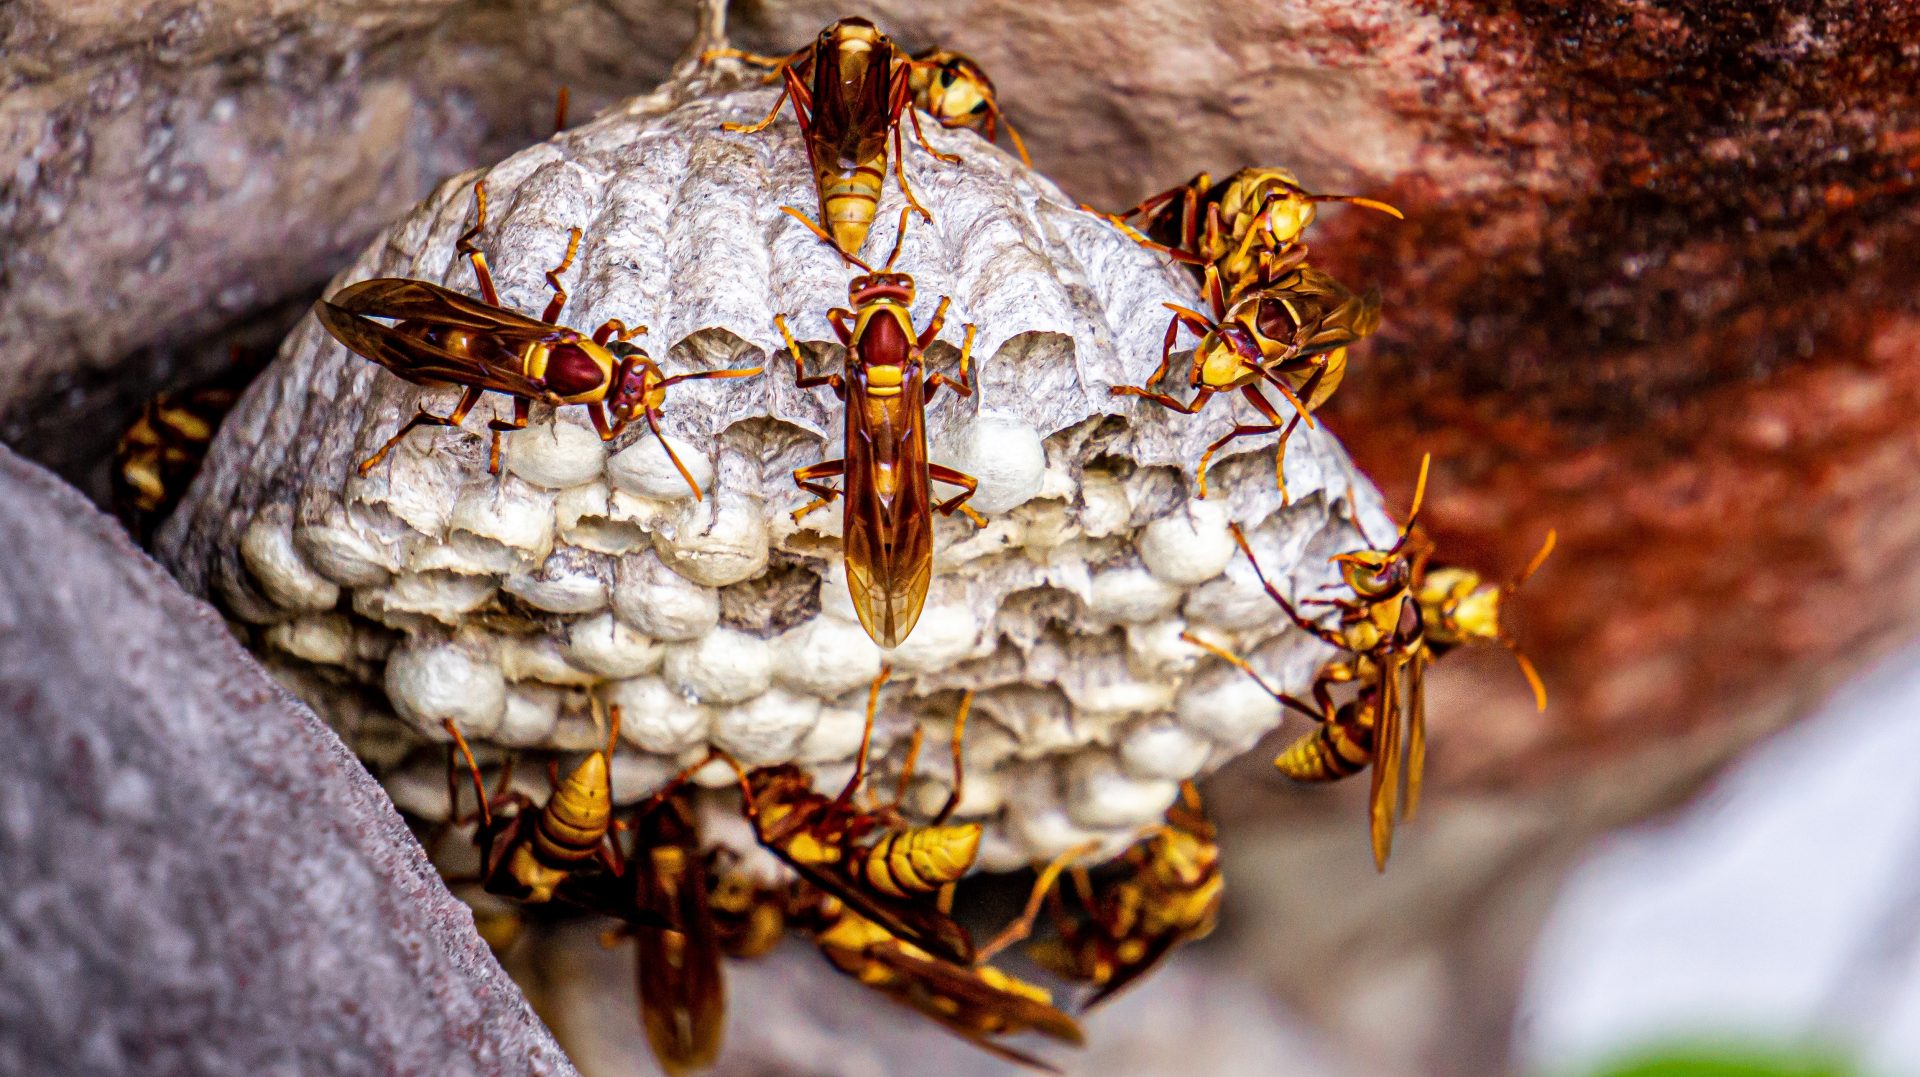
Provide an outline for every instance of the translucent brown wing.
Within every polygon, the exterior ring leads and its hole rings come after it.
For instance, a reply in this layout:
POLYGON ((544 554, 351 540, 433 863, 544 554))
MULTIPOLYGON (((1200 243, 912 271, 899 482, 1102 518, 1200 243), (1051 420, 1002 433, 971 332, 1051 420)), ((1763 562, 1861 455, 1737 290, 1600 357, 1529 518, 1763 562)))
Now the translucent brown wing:
POLYGON ((1388 654, 1377 661, 1379 679, 1375 734, 1375 753, 1370 794, 1370 815, 1372 847, 1377 868, 1383 870, 1390 853, 1400 785, 1402 716, 1399 689, 1401 657, 1388 654))
POLYGON ((665 918, 667 930, 640 930, 636 936, 638 954, 637 973, 642 1022, 652 1047, 669 1072, 706 1068, 718 1057, 725 1024, 725 993, 718 938, 708 899, 706 862, 700 853, 690 800, 683 792, 667 799, 640 819, 631 869, 636 874, 634 906, 665 918))
POLYGON ((477 333, 493 334, 519 343, 579 335, 569 330, 428 282, 407 278, 377 278, 352 284, 334 295, 329 302, 350 313, 379 318, 424 321, 477 333))
POLYGON ((897 899, 875 892, 860 882, 821 865, 805 863, 793 857, 780 845, 766 845, 808 883, 838 899, 897 938, 919 947, 940 958, 969 966, 974 958, 974 944, 966 929, 927 902, 897 899))
POLYGON ((1330 275, 1310 267, 1301 267, 1277 280, 1270 288, 1287 306, 1297 327, 1295 359, 1323 354, 1354 343, 1376 332, 1381 319, 1381 296, 1376 288, 1358 297, 1330 275))
POLYGON ((900 396, 877 402, 865 402, 860 394, 848 394, 843 546, 851 593, 861 622, 876 643, 887 649, 904 642, 919 618, 932 580, 933 525, 924 418, 924 386, 916 368, 911 367, 900 396), (875 485, 876 474, 896 475, 896 489, 887 497, 875 485))
MULTIPOLYGON (((984 1029, 964 1022, 967 1015, 998 1019, 997 1025, 1009 1033, 1031 1030, 1068 1044, 1081 1045, 1085 1036, 1074 1018, 1049 1004, 994 986, 969 968, 932 960, 895 947, 870 946, 864 956, 904 977, 909 985, 900 991, 902 998, 917 1009, 990 1049, 1000 1046, 984 1039, 984 1029), (950 1005, 941 1005, 935 1000, 944 1000, 950 1005)), ((1026 1056, 1020 1055, 1021 1060, 1036 1064, 1026 1056)))
POLYGON ((1087 1000, 1082 1009, 1090 1010, 1128 986, 1153 969, 1167 956, 1180 940, 1176 934, 1165 933, 1148 940, 1138 956, 1117 966, 1107 982, 1095 991, 1087 1000))
POLYGON ((315 303, 314 314, 332 336, 351 351, 378 364, 405 380, 418 384, 448 383, 482 388, 538 400, 547 396, 546 386, 520 373, 518 357, 498 338, 499 347, 478 346, 468 352, 453 352, 417 336, 401 333, 391 326, 322 300, 315 303))

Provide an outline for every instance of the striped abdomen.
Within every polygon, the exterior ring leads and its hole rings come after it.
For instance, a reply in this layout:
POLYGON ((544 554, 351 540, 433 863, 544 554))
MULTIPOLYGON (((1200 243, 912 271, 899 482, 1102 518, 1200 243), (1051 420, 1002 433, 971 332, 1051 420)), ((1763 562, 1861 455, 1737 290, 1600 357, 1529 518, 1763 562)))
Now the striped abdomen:
POLYGON ((593 856, 610 828, 611 808, 607 762, 603 753, 595 752, 561 782, 550 797, 537 822, 533 839, 536 855, 550 863, 571 863, 593 856))
POLYGON ((831 163, 823 163, 816 168, 816 180, 825 227, 841 250, 856 255, 865 241, 874 219, 887 167, 887 154, 883 143, 881 150, 850 171, 844 172, 831 163))
POLYGON ((1334 720, 1301 737, 1277 757, 1274 765, 1287 777, 1304 782, 1332 781, 1348 777, 1364 769, 1374 760, 1374 708, 1369 706, 1363 708, 1356 702, 1342 707, 1334 720))
POLYGON ((876 892, 900 898, 933 892, 963 876, 974 862, 981 836, 981 827, 976 823, 954 826, 923 827, 888 833, 865 852, 860 874, 876 892))

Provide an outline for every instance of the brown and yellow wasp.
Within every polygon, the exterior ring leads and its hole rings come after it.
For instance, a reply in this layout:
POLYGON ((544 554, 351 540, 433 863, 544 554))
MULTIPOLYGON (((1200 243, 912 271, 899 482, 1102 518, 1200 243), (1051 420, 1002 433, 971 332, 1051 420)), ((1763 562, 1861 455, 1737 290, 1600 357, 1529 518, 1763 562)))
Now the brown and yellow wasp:
MULTIPOLYGON (((458 426, 489 390, 514 398, 513 420, 491 420, 490 470, 498 474, 501 433, 526 427, 533 402, 584 406, 602 440, 613 440, 634 420, 644 418, 656 437, 666 389, 682 381, 752 376, 761 369, 712 370, 670 376, 628 339, 645 329, 628 330, 620 320, 607 320, 589 336, 555 323, 569 296, 559 280, 577 253, 582 232, 573 228, 564 259, 545 276, 554 295, 538 321, 502 307, 484 255, 473 241, 486 224, 486 194, 483 180, 475 185, 477 221, 458 241, 456 250, 470 259, 482 297, 479 301, 427 282, 404 278, 380 278, 353 284, 313 308, 320 322, 343 346, 418 385, 454 384, 465 390, 452 411, 443 417, 422 409, 358 469, 365 476, 416 426, 458 426)), ((697 497, 702 491, 664 439, 661 444, 697 497)))
POLYGON ((925 330, 916 334, 910 316, 916 288, 912 276, 892 271, 909 216, 902 210, 899 235, 884 267, 876 271, 853 255, 844 255, 866 271, 848 284, 851 309, 833 308, 825 317, 847 350, 843 373, 807 376, 804 357, 782 314, 774 318, 794 361, 797 387, 827 386, 845 403, 844 456, 800 468, 793 473, 796 484, 819 499, 794 513, 796 520, 844 495, 843 553, 852 601, 866 631, 883 648, 895 648, 906 639, 921 614, 931 580, 933 555, 933 510, 945 515, 964 510, 977 524, 982 520, 964 505, 978 484, 970 475, 928 461, 925 407, 942 386, 971 397, 969 366, 975 327, 967 327, 956 376, 926 370, 925 351, 941 330, 950 300, 943 296, 925 330), (930 493, 933 481, 960 488, 960 494, 937 504, 930 493), (823 482, 835 476, 844 479, 840 490, 823 482))
POLYGON ((1001 111, 993 84, 979 64, 967 56, 947 49, 934 47, 915 55, 908 71, 914 106, 930 114, 944 127, 977 129, 988 142, 996 141, 998 127, 1004 125, 1022 162, 1031 168, 1032 163, 1022 138, 1001 111))
POLYGON ((1295 707, 1322 724, 1278 757, 1275 765, 1289 776, 1311 781, 1344 777, 1370 762, 1373 767, 1369 812, 1372 848, 1377 867, 1383 870, 1390 852, 1395 819, 1411 815, 1418 806, 1426 749, 1424 689, 1426 666, 1432 661, 1421 606, 1414 593, 1413 553, 1409 548, 1423 497, 1431 457, 1423 460, 1409 517, 1392 546, 1336 555, 1347 597, 1304 599, 1301 604, 1332 607, 1338 618, 1330 629, 1304 616, 1266 577, 1239 527, 1230 529, 1265 590, 1295 625, 1345 653, 1346 657, 1327 664, 1313 682, 1313 707, 1268 687, 1242 658, 1189 635, 1185 639, 1242 668, 1280 702, 1295 707), (1360 683, 1361 697, 1343 707, 1336 706, 1331 692, 1336 684, 1360 683))
POLYGON ((1044 897, 1052 899, 1058 934, 1028 946, 1031 957, 1063 978, 1088 983, 1096 989, 1084 1005, 1090 1009, 1148 973, 1179 945, 1206 937, 1215 927, 1224 889, 1214 828, 1204 815, 1197 790, 1189 783, 1182 786, 1182 800, 1169 809, 1164 823, 1145 834, 1127 851, 1118 870, 1096 878, 1082 867, 1070 871, 1081 909, 1070 914, 1055 884, 1072 860, 1095 846, 1072 848, 1041 870, 1023 914, 980 950, 982 960, 1031 935, 1044 897))
POLYGON ((721 961, 722 945, 709 891, 709 859, 701 850, 692 797, 687 787, 676 782, 637 812, 631 866, 635 907, 660 919, 665 926, 631 928, 637 947, 637 976, 642 1024, 657 1058, 670 1074, 705 1068, 718 1057, 725 1025, 726 999, 721 961))
POLYGON ((997 1042, 992 1037, 1032 1031, 1075 1046, 1084 1043, 1084 1035, 1072 1017, 1054 1007, 1047 991, 989 966, 970 966, 937 957, 827 895, 800 920, 811 926, 816 944, 833 967, 938 1023, 981 1048, 1013 1062, 1056 1073, 1045 1061, 997 1042))
POLYGON ((758 56, 731 49, 711 50, 704 58, 732 57, 775 69, 784 89, 764 119, 753 125, 726 123, 725 130, 754 133, 771 125, 790 97, 814 173, 824 230, 831 233, 830 242, 849 255, 859 252, 873 223, 887 169, 887 139, 894 141, 894 172, 910 208, 931 220, 931 215, 917 202, 905 177, 901 115, 906 112, 921 146, 942 161, 958 160, 934 149, 926 140, 912 102, 909 72, 912 61, 896 50, 889 37, 864 18, 844 18, 824 29, 814 43, 784 58, 758 56))
POLYGON ((1196 473, 1199 497, 1207 497, 1207 470, 1214 453, 1239 438, 1277 432, 1281 434, 1276 450, 1276 482, 1285 495, 1284 448, 1295 426, 1303 419, 1312 426, 1311 413, 1332 394, 1344 377, 1348 346, 1373 333, 1380 321, 1380 298, 1377 290, 1357 297, 1329 275, 1306 266, 1295 267, 1265 287, 1229 302, 1216 267, 1205 267, 1204 287, 1214 316, 1167 303, 1175 315, 1165 334, 1161 363, 1142 386, 1114 386, 1112 394, 1137 396, 1183 414, 1196 414, 1216 395, 1237 389, 1266 422, 1261 424, 1238 424, 1206 448, 1196 473), (1186 402, 1152 387, 1169 373, 1174 345, 1182 325, 1201 337, 1192 354, 1187 380, 1193 396, 1186 402), (1262 391, 1263 386, 1279 393, 1295 410, 1287 422, 1262 391))
POLYGON ((1189 265, 1198 273, 1210 265, 1217 267, 1230 300, 1251 289, 1258 289, 1304 260, 1306 250, 1301 237, 1314 220, 1318 203, 1339 202, 1360 205, 1403 220, 1401 212, 1386 203, 1355 195, 1325 195, 1308 192, 1288 169, 1250 166, 1216 183, 1204 172, 1183 184, 1151 197, 1118 214, 1102 214, 1140 243, 1189 265), (1143 220, 1145 234, 1126 223, 1137 216, 1143 220))
POLYGON ((164 392, 147 401, 116 442, 111 482, 112 504, 116 514, 139 541, 146 542, 154 530, 177 506, 205 458, 211 440, 253 376, 258 373, 268 355, 245 361, 235 346, 226 368, 208 379, 179 389, 164 392))

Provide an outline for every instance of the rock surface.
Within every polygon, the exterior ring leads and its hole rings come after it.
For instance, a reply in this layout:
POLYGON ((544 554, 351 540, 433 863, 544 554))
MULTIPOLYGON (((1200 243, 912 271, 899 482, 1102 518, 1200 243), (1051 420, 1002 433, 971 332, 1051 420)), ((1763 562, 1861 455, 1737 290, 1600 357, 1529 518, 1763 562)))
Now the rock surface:
POLYGON ((0 971, 0 1070, 15 1073, 571 1073, 575 1072, 473 929, 471 913, 447 891, 387 798, 332 733, 261 671, 206 605, 186 595, 73 489, 6 449, 0 451, 0 616, 0 856, 0 971))

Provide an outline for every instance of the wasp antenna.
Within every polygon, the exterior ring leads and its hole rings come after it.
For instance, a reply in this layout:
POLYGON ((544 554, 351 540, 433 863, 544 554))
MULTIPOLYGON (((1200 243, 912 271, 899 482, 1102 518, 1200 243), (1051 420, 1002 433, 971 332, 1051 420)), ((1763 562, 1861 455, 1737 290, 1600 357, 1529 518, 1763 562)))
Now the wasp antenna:
POLYGON ((1514 579, 1511 587, 1516 589, 1530 578, 1542 565, 1555 548, 1557 543, 1557 533, 1554 529, 1550 529, 1542 545, 1521 574, 1514 579))
POLYGON ((1423 504, 1431 460, 1431 453, 1426 453, 1423 458, 1409 514, 1397 540, 1387 553, 1398 554, 1409 540, 1417 523, 1420 510, 1423 504))
POLYGON ((891 271, 902 248, 904 237, 913 207, 909 206, 902 209, 894 243, 882 272, 891 271))
POLYGON ((1335 202, 1360 206, 1381 212, 1400 220, 1405 220, 1404 214, 1394 206, 1374 199, 1353 195, 1309 195, 1307 201, 1315 203, 1324 202, 1335 202))
POLYGON ((1503 632, 1500 637, 1501 642, 1510 650, 1534 694, 1537 711, 1545 712, 1547 701, 1547 695, 1544 683, 1533 663, 1520 649, 1517 643, 1503 632))

